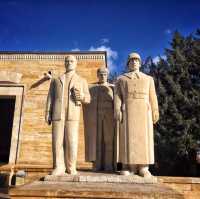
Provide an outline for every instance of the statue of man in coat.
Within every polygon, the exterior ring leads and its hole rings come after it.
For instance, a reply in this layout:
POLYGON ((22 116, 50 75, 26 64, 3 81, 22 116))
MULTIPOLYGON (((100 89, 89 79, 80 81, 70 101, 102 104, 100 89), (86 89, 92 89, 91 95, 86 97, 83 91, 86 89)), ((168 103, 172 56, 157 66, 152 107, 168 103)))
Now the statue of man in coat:
POLYGON ((141 64, 141 59, 139 54, 135 53, 131 53, 128 58, 127 64, 128 72, 121 75, 118 79, 116 83, 115 96, 115 118, 119 124, 118 135, 118 162, 121 162, 123 166, 121 173, 122 175, 137 174, 143 177, 149 177, 152 175, 149 171, 149 165, 154 163, 154 148, 153 125, 159 120, 159 114, 157 98, 155 90, 154 81, 152 77, 143 73, 139 71, 141 64))
POLYGON ((97 70, 98 83, 90 84, 89 89, 91 97, 91 103, 84 106, 85 135, 86 157, 86 161, 94 162, 94 170, 97 171, 101 170, 108 171, 114 171, 114 127, 115 129, 114 120, 114 101, 113 103, 114 95, 114 85, 108 82, 108 76, 109 72, 107 68, 102 67, 97 70))
POLYGON ((77 174, 76 167, 77 156, 78 146, 78 136, 80 115, 81 103, 90 103, 90 96, 87 81, 78 75, 75 70, 77 65, 77 61, 75 57, 70 55, 65 58, 65 66, 66 72, 58 78, 52 78, 47 99, 46 112, 46 122, 50 125, 52 122, 52 137, 53 159, 53 164, 54 170, 52 171, 52 175, 61 175, 66 172, 73 175, 77 174))

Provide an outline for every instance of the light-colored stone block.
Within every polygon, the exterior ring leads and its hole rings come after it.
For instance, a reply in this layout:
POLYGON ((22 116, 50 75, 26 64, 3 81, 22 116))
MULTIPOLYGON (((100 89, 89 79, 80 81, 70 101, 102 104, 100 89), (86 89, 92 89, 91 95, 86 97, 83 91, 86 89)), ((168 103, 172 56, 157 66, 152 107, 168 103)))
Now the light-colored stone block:
POLYGON ((83 172, 78 172, 78 174, 76 175, 59 175, 61 176, 49 175, 45 176, 44 181, 57 182, 79 182, 98 183, 117 183, 144 184, 154 184, 158 182, 156 177, 153 177, 153 176, 149 178, 147 177, 141 177, 137 175, 123 176, 113 173, 101 173, 89 172, 85 172, 81 171, 83 172))
POLYGON ((9 82, 19 84, 21 81, 22 75, 23 74, 14 72, 6 71, 0 71, 0 82, 9 82))

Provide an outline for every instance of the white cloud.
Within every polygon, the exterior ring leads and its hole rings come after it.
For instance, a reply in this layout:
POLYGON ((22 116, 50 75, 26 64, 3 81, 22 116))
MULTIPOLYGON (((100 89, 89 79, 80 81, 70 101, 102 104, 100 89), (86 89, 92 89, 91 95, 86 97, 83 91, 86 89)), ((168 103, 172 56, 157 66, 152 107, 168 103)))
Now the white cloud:
POLYGON ((101 46, 94 48, 96 47, 91 46, 89 49, 89 51, 106 51, 107 53, 107 64, 110 71, 112 71, 116 68, 115 61, 118 57, 118 55, 117 51, 112 50, 111 47, 108 47, 104 45, 101 45, 101 46))
MULTIPOLYGON (((115 62, 118 57, 118 55, 117 51, 112 50, 111 47, 104 45, 102 45, 98 47, 91 46, 89 49, 89 51, 106 51, 107 53, 107 64, 110 71, 113 71, 116 67, 116 66, 115 62)), ((82 51, 78 48, 73 48, 75 49, 71 49, 71 51, 82 51)), ((109 42, 108 38, 106 41, 106 38, 104 38, 104 42, 109 42)))
POLYGON ((172 30, 171 29, 167 29, 163 32, 165 32, 165 34, 172 34, 172 30))
POLYGON ((157 64, 160 60, 161 59, 162 59, 166 60, 166 56, 164 55, 160 56, 157 56, 153 58, 153 63, 157 64))
POLYGON ((78 48, 73 48, 75 49, 71 49, 71 51, 80 51, 80 49, 78 48))
POLYGON ((107 38, 102 38, 100 41, 100 42, 102 45, 108 43, 109 43, 109 39, 107 38))

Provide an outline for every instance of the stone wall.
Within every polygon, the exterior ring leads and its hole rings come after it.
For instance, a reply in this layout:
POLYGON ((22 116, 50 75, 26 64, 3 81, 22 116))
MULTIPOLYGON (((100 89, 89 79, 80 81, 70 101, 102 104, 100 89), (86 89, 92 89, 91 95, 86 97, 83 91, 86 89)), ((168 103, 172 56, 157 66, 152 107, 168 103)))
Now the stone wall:
MULTIPOLYGON (((78 61, 77 73, 87 79, 88 83, 96 82, 96 71, 98 67, 106 64, 105 57, 106 57, 105 52, 86 52, 54 53, 30 53, 22 52, 24 53, 1 52, 0 55, 0 71, 5 71, 21 73, 23 75, 20 84, 25 85, 25 93, 23 106, 22 125, 20 135, 19 150, 17 164, 48 165, 52 165, 51 136, 51 128, 46 124, 44 119, 46 98, 47 96, 49 85, 49 81, 42 82, 43 74, 48 71, 52 71, 54 76, 58 76, 64 72, 64 59, 66 55, 73 54, 77 57, 78 61)), ((83 122, 81 119, 80 124, 79 146, 78 157, 78 163, 84 163, 84 137, 83 122)))

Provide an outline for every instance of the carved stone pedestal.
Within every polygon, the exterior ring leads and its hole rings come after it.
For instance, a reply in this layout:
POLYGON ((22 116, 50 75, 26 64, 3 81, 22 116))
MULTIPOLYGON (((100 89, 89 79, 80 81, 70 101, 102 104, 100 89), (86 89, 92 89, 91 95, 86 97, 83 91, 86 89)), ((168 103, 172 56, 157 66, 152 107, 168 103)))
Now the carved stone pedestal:
POLYGON ((36 181, 30 184, 11 189, 9 194, 12 199, 28 199, 35 198, 39 199, 48 198, 71 198, 75 199, 88 198, 92 199, 96 198, 106 198, 135 199, 184 199, 181 193, 161 183, 156 183, 157 178, 149 179, 142 179, 141 177, 133 176, 122 176, 115 174, 89 173, 91 172, 80 172, 79 175, 73 176, 68 175, 60 176, 46 176, 44 181, 36 181))
POLYGON ((133 175, 125 176, 120 175, 111 173, 105 173, 83 172, 79 172, 78 175, 69 175, 55 176, 49 175, 45 176, 44 181, 51 182, 78 182, 97 183, 119 183, 138 184, 153 184, 157 183, 157 178, 153 176, 149 178, 144 178, 137 175, 133 175))

